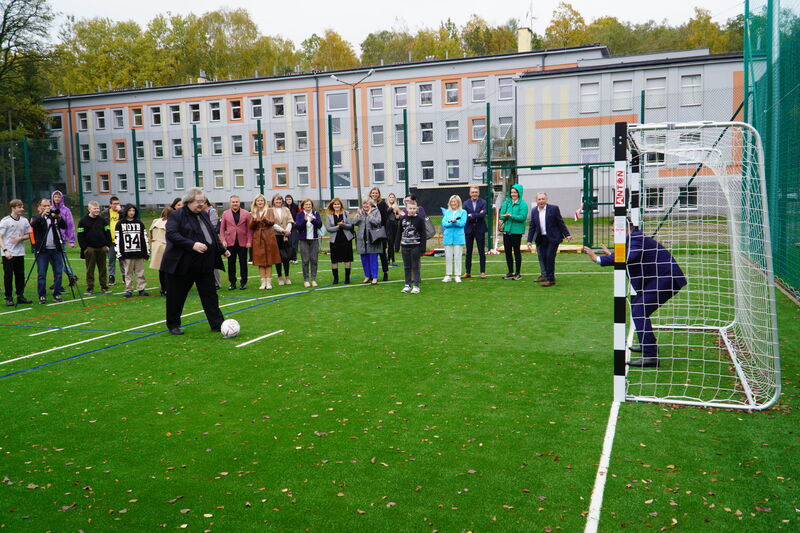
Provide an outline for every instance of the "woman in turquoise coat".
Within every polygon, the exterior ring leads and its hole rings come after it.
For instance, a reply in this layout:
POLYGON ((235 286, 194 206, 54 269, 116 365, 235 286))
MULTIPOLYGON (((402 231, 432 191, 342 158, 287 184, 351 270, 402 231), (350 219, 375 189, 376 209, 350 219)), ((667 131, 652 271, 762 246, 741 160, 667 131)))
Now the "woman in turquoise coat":
POLYGON ((522 236, 525 232, 526 221, 528 213, 528 207, 523 198, 523 187, 519 184, 513 184, 509 195, 503 203, 499 211, 499 220, 502 225, 503 241, 508 271, 503 279, 521 280, 521 242, 522 236))
POLYGON ((462 207, 462 200, 456 195, 452 195, 449 199, 447 208, 442 207, 443 244, 445 249, 446 274, 442 281, 449 282, 454 278, 456 283, 461 283, 461 260, 463 247, 466 241, 464 228, 467 220, 467 213, 462 207))

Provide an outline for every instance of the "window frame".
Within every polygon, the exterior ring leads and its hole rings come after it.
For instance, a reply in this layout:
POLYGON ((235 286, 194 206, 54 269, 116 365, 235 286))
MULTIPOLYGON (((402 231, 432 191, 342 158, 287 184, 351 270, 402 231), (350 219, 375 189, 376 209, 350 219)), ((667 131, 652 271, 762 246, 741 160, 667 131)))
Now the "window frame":
POLYGON ((579 113, 581 114, 600 113, 601 103, 600 96, 601 94, 599 81, 588 81, 579 83, 579 113))
POLYGON ((481 103, 486 101, 487 93, 487 83, 486 79, 470 79, 471 99, 471 103, 481 103), (476 90, 482 90, 483 94, 482 98, 476 98, 476 90))
POLYGON ((431 182, 435 181, 435 164, 433 160, 420 160, 420 166, 421 170, 420 179, 421 182, 431 182), (425 177, 427 173, 430 177, 425 177))

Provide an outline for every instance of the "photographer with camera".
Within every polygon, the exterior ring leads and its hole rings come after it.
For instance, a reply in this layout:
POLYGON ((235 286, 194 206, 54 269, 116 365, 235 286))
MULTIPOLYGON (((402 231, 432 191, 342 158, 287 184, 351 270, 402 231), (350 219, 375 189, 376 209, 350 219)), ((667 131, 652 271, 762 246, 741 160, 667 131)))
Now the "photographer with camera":
POLYGON ((38 206, 38 213, 32 217, 31 224, 34 234, 34 248, 36 255, 36 260, 38 276, 38 283, 37 288, 40 304, 46 303, 46 282, 48 266, 52 264, 54 281, 53 288, 53 297, 56 302, 63 301, 61 295, 63 291, 61 279, 64 267, 63 250, 60 231, 67 229, 67 224, 61 216, 60 209, 52 209, 50 199, 42 198, 38 206))

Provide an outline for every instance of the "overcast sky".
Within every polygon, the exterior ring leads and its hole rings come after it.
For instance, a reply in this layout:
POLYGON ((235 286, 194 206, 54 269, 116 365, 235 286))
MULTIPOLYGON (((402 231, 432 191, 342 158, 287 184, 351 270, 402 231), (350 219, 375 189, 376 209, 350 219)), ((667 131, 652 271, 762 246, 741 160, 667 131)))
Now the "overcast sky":
MULTIPOLYGON (((293 41, 299 46, 300 42, 313 33, 322 34, 327 27, 334 29, 353 45, 356 52, 360 53, 359 45, 370 32, 403 27, 413 33, 425 27, 438 27, 439 22, 450 18, 460 27, 475 12, 493 25, 501 24, 512 18, 518 19, 523 26, 529 26, 531 5, 534 11, 533 30, 542 35, 559 0, 513 0, 496 3, 485 0, 404 0, 397 2, 382 2, 358 0, 339 2, 328 0, 302 0, 298 2, 255 2, 208 0, 179 1, 172 0, 99 1, 95 0, 49 0, 55 12, 60 13, 53 30, 54 40, 58 28, 68 14, 79 18, 107 17, 117 21, 133 20, 143 26, 156 15, 168 12, 184 15, 191 13, 199 14, 225 7, 232 8, 245 7, 264 35, 280 35, 293 41)), ((710 11, 714 20, 722 22, 743 12, 745 1, 725 0, 673 0, 666 3, 637 0, 572 0, 570 4, 582 14, 587 23, 600 16, 615 16, 621 20, 633 22, 642 22, 653 19, 660 22, 665 19, 672 25, 683 23, 693 15, 695 5, 701 5, 710 11)))

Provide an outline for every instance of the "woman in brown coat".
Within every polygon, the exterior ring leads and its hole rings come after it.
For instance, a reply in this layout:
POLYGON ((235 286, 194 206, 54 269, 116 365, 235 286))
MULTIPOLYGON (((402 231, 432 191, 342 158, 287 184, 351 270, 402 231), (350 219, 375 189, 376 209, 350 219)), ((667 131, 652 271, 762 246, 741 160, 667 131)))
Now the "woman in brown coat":
POLYGON ((253 231, 252 249, 253 253, 253 264, 259 267, 261 282, 259 289, 272 289, 271 279, 272 271, 272 266, 281 262, 280 252, 276 240, 274 228, 275 221, 272 210, 268 207, 266 199, 263 195, 259 194, 253 200, 251 211, 250 227, 253 231))

